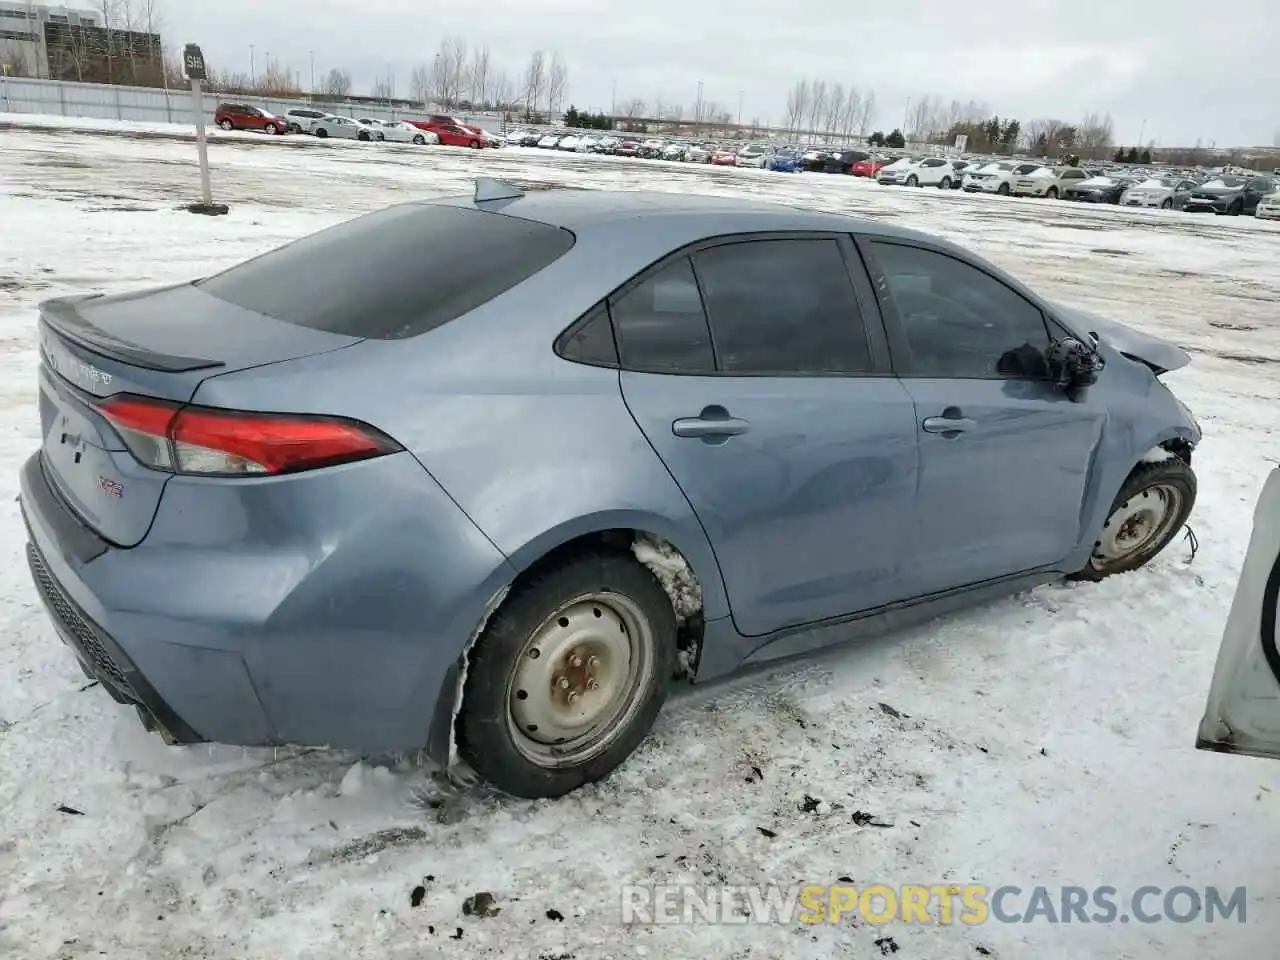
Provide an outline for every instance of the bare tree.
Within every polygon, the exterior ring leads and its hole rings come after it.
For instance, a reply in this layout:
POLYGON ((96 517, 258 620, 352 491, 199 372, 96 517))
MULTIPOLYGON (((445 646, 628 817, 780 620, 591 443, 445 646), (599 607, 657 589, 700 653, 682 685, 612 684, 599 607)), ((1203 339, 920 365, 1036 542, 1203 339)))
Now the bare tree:
POLYGON ((623 117, 630 120, 642 118, 646 110, 646 104, 644 100, 637 98, 633 98, 626 101, 620 105, 620 112, 623 117))
POLYGON ((151 66, 156 69, 156 80, 163 84, 166 88, 170 86, 168 69, 164 61, 163 45, 160 35, 163 24, 162 12, 160 8, 161 0, 136 0, 139 6, 139 25, 149 37, 149 51, 148 55, 151 66))
POLYGON ((568 78, 568 67, 558 52, 553 52, 547 80, 548 98, 548 112, 557 114, 562 104, 568 78))
POLYGON ((844 105, 837 119, 835 127, 841 136, 846 140, 850 139, 855 133, 860 119, 863 101, 862 96, 855 86, 851 85, 846 90, 844 105))
POLYGON ((1102 115, 1092 111, 1084 117, 1077 127, 1077 135, 1075 141, 1075 147, 1083 156, 1094 157, 1105 154, 1112 145, 1113 135, 1113 122, 1110 114, 1102 115))
POLYGON ((840 123, 846 103, 846 91, 843 83, 837 81, 832 84, 827 94, 819 125, 829 134, 835 134, 840 132, 840 123))
POLYGON ((810 84, 810 95, 807 112, 808 130, 816 130, 820 121, 825 115, 828 96, 827 82, 821 80, 816 80, 810 84))
POLYGON ((433 92, 431 70, 424 65, 418 65, 411 71, 410 80, 410 95, 416 101, 426 105, 430 99, 433 92))
POLYGON ((810 100, 810 89, 808 81, 803 79, 795 82, 788 92, 784 107, 783 126, 790 132, 797 132, 808 111, 810 100))
POLYGON ((861 109, 857 117, 856 128, 859 138, 865 140, 867 133, 871 128, 877 113, 875 91, 868 91, 862 99, 861 109))
POLYGON ((526 115, 530 116, 536 112, 547 83, 546 66, 546 59, 544 51, 536 50, 531 56, 524 73, 523 96, 526 108, 526 115))
POLYGON ((468 83, 468 65, 466 41, 460 37, 449 37, 442 40, 435 56, 433 68, 435 99, 447 108, 455 108, 463 99, 468 83))
POLYGON ((118 0, 98 0, 97 11, 101 14, 105 47, 103 52, 106 66, 106 83, 112 83, 116 82, 114 66, 115 58, 115 32, 118 26, 119 4, 118 0))
POLYGON ((0 47, 0 76, 29 77, 32 73, 27 54, 18 41, 5 41, 0 47))
POLYGON ((348 71, 337 68, 331 68, 321 81, 319 91, 322 95, 338 98, 349 96, 353 85, 351 76, 348 71))
POLYGON ((516 100, 515 85, 508 73, 504 70, 500 70, 495 74, 491 88, 491 97, 495 106, 505 110, 510 110, 516 100))
POLYGON ((371 91, 371 95, 377 99, 390 100, 394 95, 394 91, 391 78, 388 76, 378 76, 374 82, 371 91))
POLYGON ((489 47, 478 47, 473 51, 469 73, 469 98, 474 105, 487 104, 490 91, 491 73, 491 57, 489 47))

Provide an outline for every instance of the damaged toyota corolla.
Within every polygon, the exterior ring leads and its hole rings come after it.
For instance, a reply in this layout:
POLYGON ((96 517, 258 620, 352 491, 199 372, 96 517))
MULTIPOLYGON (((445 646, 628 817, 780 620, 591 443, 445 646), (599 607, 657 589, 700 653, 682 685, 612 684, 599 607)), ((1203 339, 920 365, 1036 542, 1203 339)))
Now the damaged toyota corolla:
POLYGON ((673 681, 719 678, 741 666, 866 636, 1065 576, 1091 580, 1143 566, 1175 537, 1194 506, 1197 421, 1158 378, 1190 361, 1180 348, 1045 300, 996 267, 945 241, 882 223, 756 202, 631 192, 537 191, 482 179, 471 196, 399 205, 346 222, 199 281, 136 293, 56 299, 40 305, 39 403, 44 442, 21 471, 31 573, 58 632, 90 676, 172 743, 313 744, 373 753, 416 750, 518 796, 555 797, 608 774, 643 741, 673 681))

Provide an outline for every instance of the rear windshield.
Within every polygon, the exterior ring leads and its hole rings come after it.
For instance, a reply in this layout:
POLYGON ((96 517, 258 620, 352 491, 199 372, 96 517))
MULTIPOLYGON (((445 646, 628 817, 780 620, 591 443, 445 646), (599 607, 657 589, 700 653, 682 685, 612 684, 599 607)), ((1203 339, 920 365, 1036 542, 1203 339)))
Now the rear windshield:
POLYGON ((564 255, 575 244, 572 234, 561 228, 474 209, 406 203, 361 216, 269 252, 197 283, 204 292, 241 307, 296 325, 347 336, 389 340, 416 336, 456 319, 524 281, 564 255))

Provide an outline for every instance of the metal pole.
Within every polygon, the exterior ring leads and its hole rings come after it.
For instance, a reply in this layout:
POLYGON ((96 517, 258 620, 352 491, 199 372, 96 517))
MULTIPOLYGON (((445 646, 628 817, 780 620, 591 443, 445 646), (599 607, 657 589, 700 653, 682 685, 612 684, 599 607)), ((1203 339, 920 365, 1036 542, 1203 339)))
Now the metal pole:
POLYGON ((251 86, 256 87, 256 68, 255 45, 250 43, 249 47, 251 56, 251 86))
POLYGON ((193 79, 191 84, 193 107, 195 115, 198 151, 203 203, 207 209, 212 206, 212 192, 209 166, 201 81, 193 79))
POLYGON ((737 125, 740 127, 742 123, 742 110, 744 90, 738 90, 738 112, 737 125))
POLYGON ((312 97, 314 97, 315 89, 315 63, 314 50, 312 50, 309 55, 310 59, 310 85, 309 92, 312 97))

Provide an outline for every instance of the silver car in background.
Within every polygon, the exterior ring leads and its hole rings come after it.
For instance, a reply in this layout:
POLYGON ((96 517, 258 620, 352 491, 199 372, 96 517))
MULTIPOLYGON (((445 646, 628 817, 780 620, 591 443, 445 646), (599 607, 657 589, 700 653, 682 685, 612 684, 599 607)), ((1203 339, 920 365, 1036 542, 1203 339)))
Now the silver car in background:
POLYGON ((1151 177, 1131 187, 1122 194, 1120 202, 1121 206, 1171 209, 1182 210, 1196 185, 1192 180, 1175 177, 1151 177))
POLYGON ((375 135, 373 130, 352 118, 339 116, 329 116, 315 122, 312 126, 311 131, 313 135, 319 138, 332 138, 354 139, 362 141, 372 141, 375 135))

